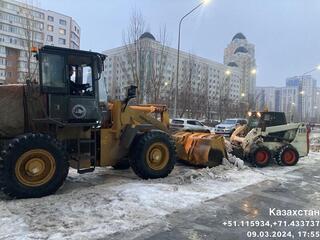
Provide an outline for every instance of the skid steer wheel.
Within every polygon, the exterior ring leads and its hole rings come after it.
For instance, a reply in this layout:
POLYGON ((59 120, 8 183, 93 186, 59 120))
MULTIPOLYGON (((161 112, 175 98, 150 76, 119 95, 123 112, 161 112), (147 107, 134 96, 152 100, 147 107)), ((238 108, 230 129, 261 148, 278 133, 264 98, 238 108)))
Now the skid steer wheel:
POLYGON ((68 174, 69 166, 67 155, 59 142, 47 135, 41 134, 25 134, 11 141, 6 150, 1 153, 0 164, 1 187, 6 194, 12 197, 19 198, 32 198, 40 197, 51 194, 57 191, 63 183, 68 174))
POLYGON ((169 175, 173 169, 176 161, 176 153, 175 144, 168 134, 164 132, 158 131, 150 131, 136 137, 136 138, 132 144, 130 154, 130 163, 131 167, 136 174, 140 177, 144 179, 150 179, 161 178, 165 177, 169 175))
POLYGON ((270 163, 272 156, 271 152, 267 147, 263 146, 254 146, 251 151, 250 154, 250 160, 253 165, 257 167, 265 167, 270 163))
POLYGON ((299 154, 295 148, 291 145, 285 145, 279 149, 275 158, 276 161, 279 165, 284 166, 292 166, 296 165, 299 160, 299 154))

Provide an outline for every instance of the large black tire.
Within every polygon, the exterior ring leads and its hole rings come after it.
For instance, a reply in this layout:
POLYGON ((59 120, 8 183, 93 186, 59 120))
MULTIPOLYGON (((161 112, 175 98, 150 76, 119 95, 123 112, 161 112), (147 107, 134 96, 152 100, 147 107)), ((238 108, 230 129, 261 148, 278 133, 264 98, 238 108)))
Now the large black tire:
POLYGON ((288 144, 289 145, 285 145, 278 150, 276 155, 275 158, 276 163, 280 165, 281 166, 292 166, 296 165, 299 160, 299 154, 298 152, 292 145, 288 144))
POLYGON ((0 156, 0 184, 5 194, 15 198, 36 198, 41 197, 55 193, 63 184, 68 174, 69 166, 67 155, 62 145, 56 140, 48 135, 40 134, 34 134, 30 133, 21 136, 11 141, 6 150, 2 151, 0 156))
POLYGON ((125 170, 130 168, 130 164, 128 159, 122 159, 120 160, 116 163, 116 164, 112 166, 114 168, 112 169, 119 170, 125 170))
POLYGON ((261 145, 254 145, 251 150, 249 155, 249 159, 252 164, 253 165, 260 168, 268 166, 272 159, 272 154, 270 150, 265 146, 261 145))
POLYGON ((150 131, 136 137, 132 144, 130 154, 130 165, 134 172, 140 177, 144 179, 151 179, 162 178, 166 177, 170 174, 173 169, 177 159, 176 154, 175 143, 167 133, 160 131, 150 131))

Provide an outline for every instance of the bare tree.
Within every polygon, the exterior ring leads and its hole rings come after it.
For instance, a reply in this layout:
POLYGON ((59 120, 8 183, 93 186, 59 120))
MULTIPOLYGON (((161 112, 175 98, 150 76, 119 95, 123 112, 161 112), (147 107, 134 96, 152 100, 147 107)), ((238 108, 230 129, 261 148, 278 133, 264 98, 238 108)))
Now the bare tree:
POLYGON ((159 103, 161 100, 161 93, 168 84, 166 83, 165 74, 167 63, 168 54, 167 47, 168 44, 166 27, 160 28, 159 34, 156 41, 151 41, 148 39, 141 39, 141 35, 145 32, 145 22, 140 11, 134 10, 131 17, 129 26, 123 37, 126 53, 122 58, 119 63, 124 76, 128 81, 138 87, 137 94, 137 99, 138 103, 149 102, 159 103), (129 64, 130 68, 126 68, 129 64))
POLYGON ((160 103, 161 96, 160 95, 162 91, 168 84, 165 78, 165 73, 167 65, 168 54, 167 47, 167 38, 166 27, 160 29, 159 38, 159 42, 158 47, 148 46, 146 50, 147 54, 146 60, 144 63, 146 66, 142 69, 146 69, 146 73, 145 75, 146 79, 144 79, 146 83, 146 90, 147 100, 156 103, 160 103))
POLYGON ((197 119, 204 118, 205 118, 207 114, 208 104, 208 81, 209 75, 208 68, 209 68, 207 64, 202 64, 204 65, 198 66, 198 73, 202 73, 199 80, 197 81, 197 85, 195 89, 194 90, 194 97, 193 108, 192 113, 193 111, 193 117, 197 119))
POLYGON ((33 58, 32 48, 36 46, 39 47, 41 46, 36 42, 36 22, 33 15, 34 11, 34 5, 32 0, 31 1, 27 1, 20 7, 19 12, 22 17, 22 22, 24 38, 25 38, 24 43, 24 49, 26 53, 27 63, 26 61, 27 71, 24 77, 25 81, 30 80, 36 80, 37 69, 37 65, 36 64, 34 68, 32 68, 33 58))
POLYGON ((230 74, 226 74, 224 77, 224 78, 219 80, 218 91, 218 110, 219 120, 221 121, 227 117, 225 116, 229 113, 230 107, 230 83, 230 74))
POLYGON ((196 65, 193 57, 190 53, 188 59, 182 61, 182 78, 181 76, 182 83, 182 87, 180 91, 179 90, 178 103, 178 108, 179 116, 182 117, 186 114, 189 117, 191 117, 191 111, 192 105, 194 101, 194 93, 192 85, 192 81, 196 70, 195 65, 196 65))
POLYGON ((138 87, 137 92, 137 102, 139 103, 143 101, 144 97, 144 89, 143 82, 140 80, 143 76, 144 71, 143 66, 144 68, 143 60, 144 62, 143 53, 143 48, 142 41, 139 41, 140 36, 145 32, 145 21, 143 17, 141 12, 135 9, 132 13, 130 20, 130 24, 127 30, 123 35, 123 39, 126 50, 126 58, 127 62, 130 66, 130 76, 132 76, 132 82, 138 87))
POLYGON ((172 105, 174 100, 175 92, 175 88, 174 83, 175 85, 175 79, 176 75, 175 71, 171 71, 171 77, 170 75, 166 81, 165 81, 163 86, 161 90, 160 97, 160 103, 164 104, 169 108, 167 109, 172 109, 172 105))

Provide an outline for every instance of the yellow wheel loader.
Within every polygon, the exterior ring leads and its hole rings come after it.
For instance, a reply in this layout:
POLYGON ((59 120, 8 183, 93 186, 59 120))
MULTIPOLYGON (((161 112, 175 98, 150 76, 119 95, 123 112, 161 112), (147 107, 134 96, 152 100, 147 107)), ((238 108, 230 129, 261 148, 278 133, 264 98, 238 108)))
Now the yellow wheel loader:
POLYGON ((130 166, 137 175, 144 179, 165 177, 173 170, 176 159, 176 151, 175 144, 168 131, 169 121, 168 111, 165 106, 157 105, 148 105, 130 106, 129 101, 135 97, 136 88, 132 86, 128 90, 127 100, 121 101, 114 101, 109 104, 99 104, 98 85, 106 56, 98 53, 60 48, 51 46, 45 46, 34 54, 39 63, 39 70, 40 84, 29 81, 25 84, 0 86, 0 183, 1 189, 9 196, 18 198, 41 197, 55 192, 63 183, 68 173, 69 166, 77 169, 80 174, 94 171, 95 167, 115 166, 113 168, 126 168, 130 166), (161 120, 156 119, 160 116, 161 120))
POLYGON ((283 112, 273 112, 266 111, 262 112, 249 112, 248 124, 237 128, 230 138, 234 155, 250 162, 255 166, 260 167, 267 167, 273 160, 281 166, 291 166, 296 165, 300 157, 307 156, 309 151, 309 130, 304 123, 287 123, 285 115, 283 112))
POLYGON ((193 134, 191 133, 172 136, 169 130, 169 115, 166 106, 160 105, 131 105, 130 100, 136 96, 136 86, 129 86, 126 100, 119 100, 108 103, 99 103, 99 86, 98 81, 101 77, 106 56, 99 53, 68 49, 50 46, 46 46, 34 52, 39 64, 39 84, 29 80, 25 84, 9 85, 0 85, 0 186, 4 193, 12 197, 21 198, 40 197, 54 193, 61 187, 68 174, 69 166, 76 168, 79 174, 91 172, 97 167, 111 166, 117 169, 123 169, 131 167, 138 176, 144 179, 162 178, 168 176, 174 168, 178 153, 179 157, 194 164, 206 165, 211 158, 209 165, 217 165, 226 152, 223 140, 216 139, 213 144, 214 136, 193 134))

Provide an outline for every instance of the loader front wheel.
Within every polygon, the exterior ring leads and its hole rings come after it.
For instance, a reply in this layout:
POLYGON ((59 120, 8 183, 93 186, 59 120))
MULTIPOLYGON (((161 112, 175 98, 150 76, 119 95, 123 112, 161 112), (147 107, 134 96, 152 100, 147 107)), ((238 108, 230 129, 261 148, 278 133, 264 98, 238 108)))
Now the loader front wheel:
POLYGON ((66 155, 60 143, 54 139, 47 135, 41 134, 26 134, 15 139, 9 144, 7 149, 1 153, 0 164, 1 185, 3 189, 4 193, 12 197, 19 198, 33 198, 42 197, 53 193, 57 191, 63 183, 68 173, 69 168, 69 164, 67 160, 66 155))
POLYGON ((137 137, 134 141, 131 148, 130 157, 130 163, 131 167, 136 174, 140 177, 144 179, 149 179, 162 178, 167 176, 170 174, 174 167, 176 160, 175 144, 168 134, 164 132, 158 131, 151 131, 137 137))
POLYGON ((270 151, 267 147, 263 146, 254 146, 251 151, 250 154, 250 159, 252 164, 257 167, 264 167, 268 166, 272 158, 272 155, 270 151))

